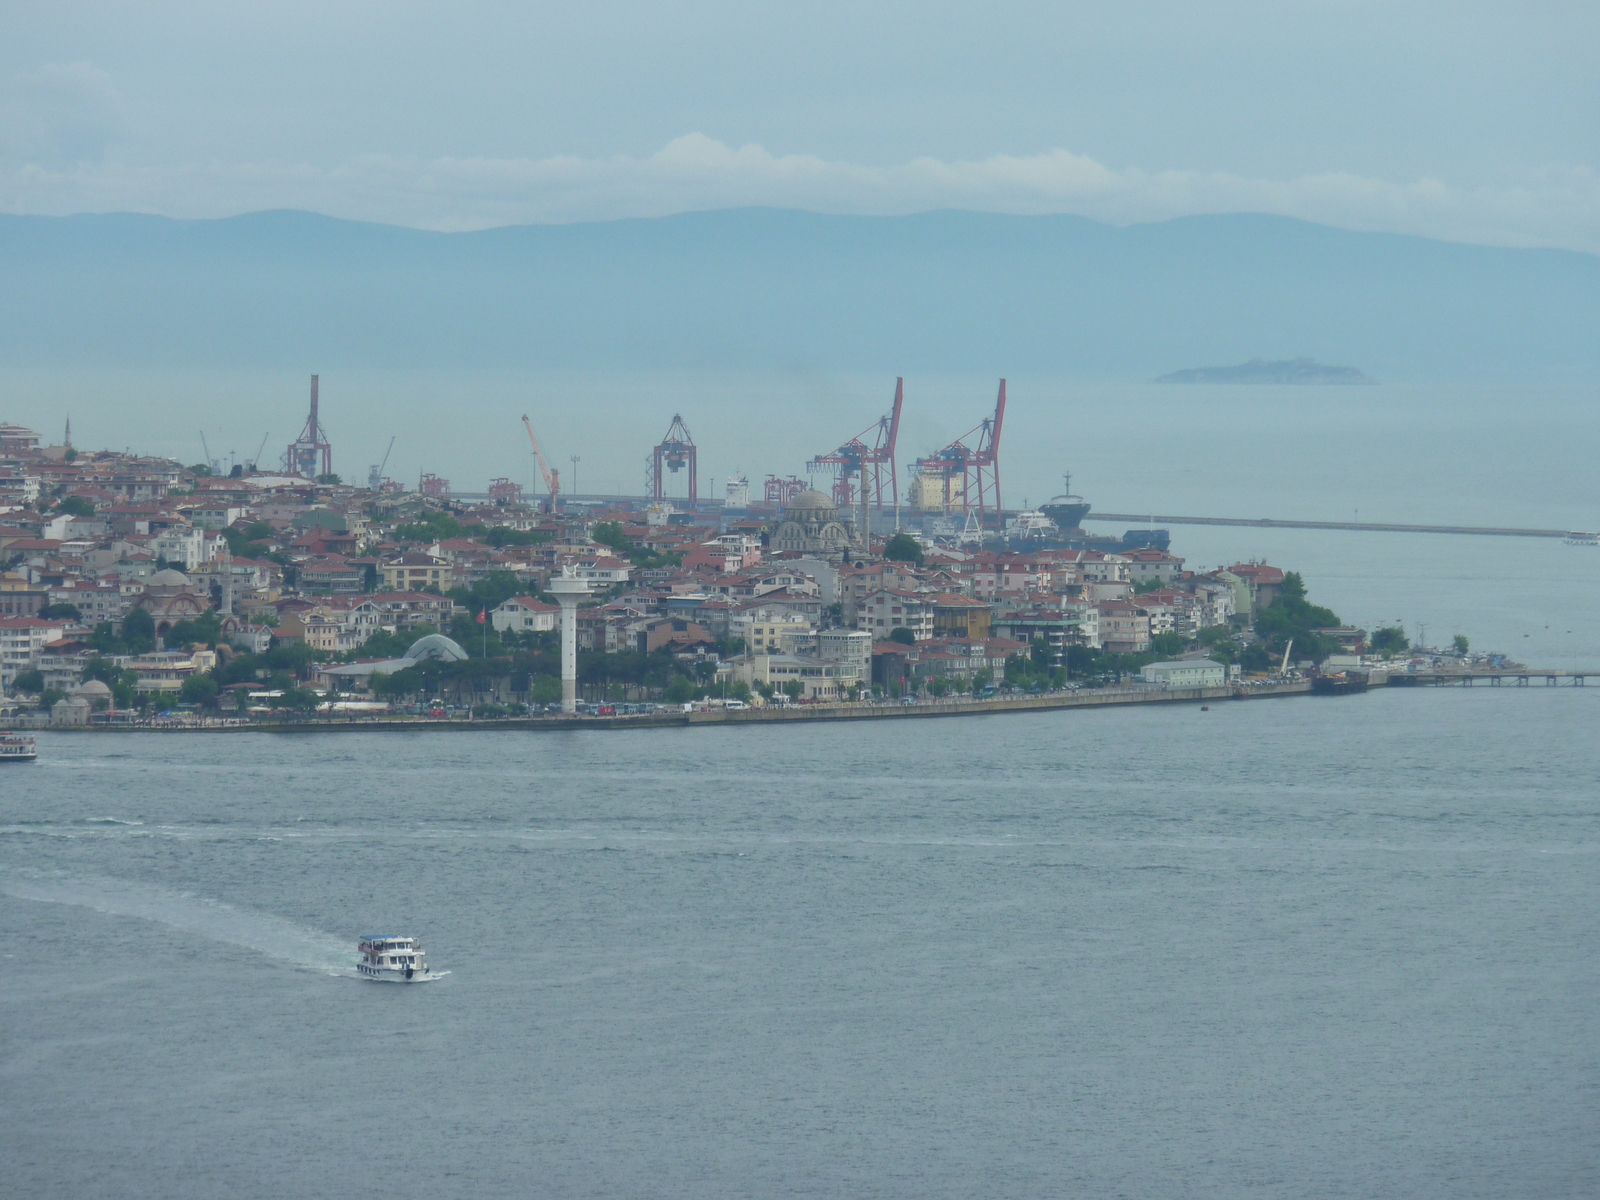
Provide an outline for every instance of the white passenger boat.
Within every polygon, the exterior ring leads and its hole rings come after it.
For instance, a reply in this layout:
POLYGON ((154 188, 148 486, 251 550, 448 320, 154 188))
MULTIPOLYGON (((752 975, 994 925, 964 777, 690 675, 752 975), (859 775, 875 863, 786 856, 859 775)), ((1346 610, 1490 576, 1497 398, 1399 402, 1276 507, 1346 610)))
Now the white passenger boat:
POLYGON ((1583 546, 1600 546, 1600 533, 1581 531, 1569 531, 1564 541, 1566 545, 1583 546))
POLYGON ((34 762, 37 757, 36 740, 30 735, 0 735, 0 762, 34 762))
POLYGON ((366 935, 359 940, 357 970, 361 976, 376 981, 401 982, 422 982, 438 976, 427 967, 425 952, 416 939, 400 936, 366 935))

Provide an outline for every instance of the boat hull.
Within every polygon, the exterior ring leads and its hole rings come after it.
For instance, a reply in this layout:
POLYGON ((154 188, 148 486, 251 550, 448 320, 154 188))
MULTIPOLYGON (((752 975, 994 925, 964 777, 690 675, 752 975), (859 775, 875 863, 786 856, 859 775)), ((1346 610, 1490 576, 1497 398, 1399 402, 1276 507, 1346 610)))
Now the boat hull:
POLYGON ((356 963, 357 976, 372 982, 404 983, 419 983, 431 981, 440 977, 442 973, 421 969, 414 969, 409 976, 404 968, 384 967, 374 967, 364 963, 356 963))

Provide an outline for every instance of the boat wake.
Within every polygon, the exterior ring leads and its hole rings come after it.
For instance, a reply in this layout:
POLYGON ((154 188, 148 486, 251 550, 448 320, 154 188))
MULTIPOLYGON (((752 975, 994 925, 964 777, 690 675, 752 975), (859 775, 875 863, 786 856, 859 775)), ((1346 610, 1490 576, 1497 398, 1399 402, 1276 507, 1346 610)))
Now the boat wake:
POLYGON ((77 906, 112 915, 135 917, 249 949, 292 966, 326 975, 355 977, 348 940, 273 915, 240 908, 222 902, 146 884, 107 877, 83 876, 71 877, 19 872, 0 877, 0 890, 20 899, 77 906))

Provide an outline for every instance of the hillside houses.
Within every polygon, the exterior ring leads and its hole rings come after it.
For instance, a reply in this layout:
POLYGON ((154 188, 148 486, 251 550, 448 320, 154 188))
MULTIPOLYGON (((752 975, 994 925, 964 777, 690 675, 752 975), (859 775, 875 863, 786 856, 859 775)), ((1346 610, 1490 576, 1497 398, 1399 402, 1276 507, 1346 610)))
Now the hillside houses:
POLYGON ((220 479, 169 461, 104 453, 46 457, 23 437, 0 460, 0 685, 37 670, 52 690, 69 692, 96 657, 146 678, 151 696, 179 690, 215 642, 218 663, 275 652, 306 680, 301 664, 388 661, 419 636, 438 631, 468 657, 499 656, 503 674, 548 669, 561 612, 546 590, 552 573, 569 568, 593 590, 577 616, 585 671, 600 676, 643 658, 702 689, 711 679, 795 690, 805 699, 840 699, 877 686, 920 686, 931 680, 997 681, 1018 658, 1058 670, 1071 650, 1140 655, 1168 634, 1191 639, 1207 628, 1232 623, 1268 604, 1284 582, 1281 570, 1255 562, 1198 574, 1169 551, 1034 548, 1022 553, 962 546, 932 549, 918 562, 884 558, 884 542, 855 536, 853 516, 775 545, 778 520, 609 505, 547 513, 505 504, 449 504, 440 498, 260 473, 220 479))

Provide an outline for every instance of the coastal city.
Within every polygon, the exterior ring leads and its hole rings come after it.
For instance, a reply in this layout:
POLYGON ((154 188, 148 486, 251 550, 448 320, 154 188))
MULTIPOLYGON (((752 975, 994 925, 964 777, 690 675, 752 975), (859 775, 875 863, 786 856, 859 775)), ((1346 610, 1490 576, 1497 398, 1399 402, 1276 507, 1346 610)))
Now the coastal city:
POLYGON ((720 497, 699 495, 697 449, 681 415, 649 454, 648 493, 637 497, 567 495, 524 416, 527 449, 544 485, 536 495, 504 477, 471 494, 432 474, 397 482, 375 464, 359 486, 336 474, 313 379, 310 416, 276 468, 84 450, 15 425, 0 426, 0 712, 9 727, 209 724, 320 718, 511 719, 543 715, 626 717, 655 712, 933 704, 1119 690, 1241 689, 1314 677, 1351 686, 1375 670, 1458 670, 1507 665, 1497 656, 1474 656, 1463 637, 1444 650, 1412 648, 1402 628, 1356 629, 1312 601, 1297 572, 1256 560, 1197 567, 1172 550, 1166 530, 1134 529, 1115 539, 1084 532, 1088 502, 1067 492, 1037 509, 1004 509, 998 481, 1006 392, 970 436, 911 466, 903 488, 894 461, 904 387, 886 416, 797 475, 731 479, 720 497))

